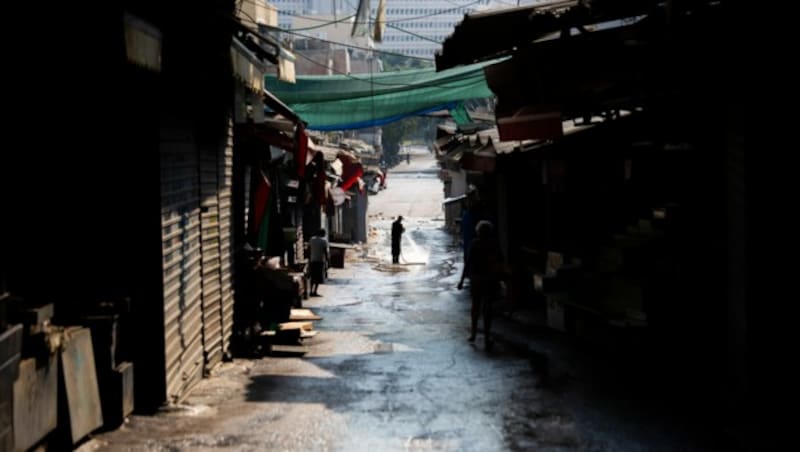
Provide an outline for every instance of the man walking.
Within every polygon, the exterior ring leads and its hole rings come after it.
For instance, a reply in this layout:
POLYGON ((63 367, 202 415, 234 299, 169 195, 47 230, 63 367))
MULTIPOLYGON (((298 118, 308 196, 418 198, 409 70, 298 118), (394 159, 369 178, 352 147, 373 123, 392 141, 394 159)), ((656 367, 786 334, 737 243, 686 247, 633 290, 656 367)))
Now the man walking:
POLYGON ((399 258, 401 251, 401 236, 405 230, 402 224, 403 216, 398 216, 396 220, 392 224, 391 236, 391 240, 392 254, 393 264, 399 263, 399 258))
POLYGON ((493 224, 487 221, 480 221, 476 227, 476 237, 471 242, 460 280, 457 287, 461 291, 465 277, 470 278, 470 293, 472 302, 471 311, 471 332, 468 341, 475 342, 479 317, 483 314, 485 346, 487 350, 491 349, 493 344, 491 338, 492 310, 492 304, 500 287, 500 281, 506 277, 507 273, 502 252, 499 243, 493 236, 493 224))

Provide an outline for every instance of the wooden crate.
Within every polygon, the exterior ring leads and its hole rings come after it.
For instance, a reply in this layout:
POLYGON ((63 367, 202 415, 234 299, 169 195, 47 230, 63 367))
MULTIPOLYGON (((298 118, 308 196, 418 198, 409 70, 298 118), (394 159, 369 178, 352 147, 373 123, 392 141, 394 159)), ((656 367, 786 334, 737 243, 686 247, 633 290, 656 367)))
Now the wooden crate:
POLYGON ((24 359, 20 363, 19 377, 14 384, 14 400, 13 404, 14 420, 14 434, 16 450, 27 450, 38 443, 57 427, 58 413, 57 409, 58 389, 58 356, 54 354, 45 359, 39 360, 35 358, 24 359))
POLYGON ((22 343, 23 325, 17 323, 0 333, 0 451, 13 450, 14 446, 13 417, 13 383, 18 377, 22 343))
POLYGON ((72 444, 76 443, 103 424, 102 410, 97 380, 96 370, 90 330, 86 328, 72 328, 66 329, 60 363, 66 406, 59 420, 60 425, 69 426, 67 433, 72 444))

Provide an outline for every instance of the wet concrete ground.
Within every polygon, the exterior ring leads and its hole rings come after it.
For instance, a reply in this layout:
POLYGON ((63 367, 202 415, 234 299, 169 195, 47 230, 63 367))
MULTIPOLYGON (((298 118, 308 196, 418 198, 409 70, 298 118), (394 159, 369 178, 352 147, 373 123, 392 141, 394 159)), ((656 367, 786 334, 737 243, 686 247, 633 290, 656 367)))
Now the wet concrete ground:
MULTIPOLYGON (((680 430, 664 424, 660 417, 652 422, 626 418, 647 413, 639 409, 617 409, 601 396, 584 398, 579 387, 555 386, 546 381, 540 358, 528 348, 501 341, 491 353, 484 350, 481 334, 475 344, 468 343, 469 305, 467 293, 455 290, 461 267, 460 252, 441 228, 441 185, 432 169, 432 159, 419 154, 405 172, 390 173, 388 190, 370 198, 371 231, 369 245, 350 253, 345 269, 331 269, 329 282, 319 288, 324 297, 307 300, 305 304, 324 318, 315 324, 320 333, 311 342, 310 352, 302 357, 268 357, 224 363, 211 378, 202 381, 183 404, 153 416, 134 416, 119 430, 96 437, 82 449, 174 451, 181 450, 423 450, 691 450, 701 448, 680 430), (390 265, 388 230, 394 215, 406 216, 402 266, 390 265)), ((506 319, 500 319, 496 329, 515 327, 506 319)), ((553 344, 540 337, 542 348, 553 344)))

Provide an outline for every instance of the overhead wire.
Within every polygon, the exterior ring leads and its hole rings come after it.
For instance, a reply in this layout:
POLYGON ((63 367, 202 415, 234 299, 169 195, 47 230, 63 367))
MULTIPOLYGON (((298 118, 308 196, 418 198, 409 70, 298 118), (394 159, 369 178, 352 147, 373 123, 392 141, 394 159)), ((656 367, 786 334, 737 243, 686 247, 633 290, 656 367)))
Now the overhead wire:
MULTIPOLYGON (((439 10, 435 12, 417 16, 388 20, 384 23, 395 23, 411 21, 455 12, 467 7, 481 3, 483 0, 477 0, 457 7, 439 10)), ((279 11, 279 13, 301 18, 313 21, 326 22, 326 24, 331 24, 341 22, 343 19, 331 21, 328 19, 324 19, 308 16, 301 15, 290 11, 279 11)), ((252 0, 239 0, 242 2, 257 5, 262 5, 252 0)), ((374 23, 374 19, 366 22, 356 22, 359 24, 369 24, 374 23)), ((352 9, 354 6, 348 2, 347 2, 352 9)), ((346 18, 355 17, 355 14, 346 18)))
MULTIPOLYGON (((327 64, 313 59, 301 53, 294 54, 312 63, 330 70, 335 73, 360 82, 366 83, 370 83, 377 85, 392 87, 416 87, 421 88, 425 87, 447 89, 447 88, 444 84, 434 83, 391 83, 381 82, 353 76, 352 74, 341 71, 331 67, 327 64)), ((392 73, 384 73, 388 75, 392 73)))
MULTIPOLYGON (((332 21, 324 19, 301 15, 295 13, 290 11, 282 11, 281 13, 313 21, 322 22, 318 25, 290 29, 278 27, 266 26, 278 31, 309 39, 315 39, 324 42, 335 43, 321 38, 305 35, 297 32, 317 29, 336 24, 346 22, 349 24, 361 23, 363 22, 349 21, 356 16, 351 15, 332 21)), ((476 1, 457 6, 449 9, 438 10, 433 13, 406 18, 383 21, 388 27, 422 40, 438 44, 443 43, 440 41, 392 24, 406 22, 415 20, 449 13, 450 12, 462 10, 467 7, 480 3, 483 0, 476 0, 476 1)), ((337 44, 358 49, 390 55, 399 56, 424 61, 435 61, 431 58, 426 58, 378 49, 369 49, 354 45, 335 42, 337 44)), ((240 0, 240 3, 259 4, 252 0, 240 0)), ((370 18, 365 24, 372 25, 376 22, 374 18, 370 18)), ((350 8, 356 8, 348 1, 347 3, 350 8)))
POLYGON ((255 25, 263 25, 268 28, 281 32, 287 33, 309 39, 332 44, 339 45, 344 47, 368 51, 373 51, 384 54, 430 62, 434 61, 435 59, 419 57, 378 49, 373 49, 352 44, 348 44, 340 42, 328 40, 326 39, 286 30, 258 23, 250 16, 244 13, 249 19, 239 19, 247 23, 255 25))
POLYGON ((390 20, 387 20, 386 23, 395 23, 411 21, 441 15, 447 14, 461 10, 467 7, 480 3, 484 0, 477 0, 472 2, 461 5, 461 6, 452 8, 439 10, 436 12, 418 16, 415 16, 390 20))
POLYGON ((437 44, 441 44, 442 42, 410 31, 393 25, 391 24, 387 24, 387 27, 397 30, 410 35, 426 41, 433 42, 437 44))
MULTIPOLYGON (((372 85, 378 85, 396 87, 428 87, 446 89, 443 85, 435 83, 419 83, 415 84, 401 83, 387 83, 374 81, 373 77, 369 80, 353 76, 351 74, 334 69, 327 64, 315 60, 299 52, 293 54, 302 58, 312 63, 330 70, 340 75, 343 75, 351 79, 365 83, 369 83, 372 85)), ((321 41, 344 46, 356 48, 367 51, 374 51, 382 53, 427 61, 432 61, 432 60, 388 52, 375 49, 372 49, 330 41, 319 38, 309 37, 311 39, 316 39, 321 41)), ((252 16, 242 11, 239 12, 248 19, 237 18, 244 22, 259 25, 252 16)), ((258 32, 250 31, 262 39, 264 37, 258 32)))

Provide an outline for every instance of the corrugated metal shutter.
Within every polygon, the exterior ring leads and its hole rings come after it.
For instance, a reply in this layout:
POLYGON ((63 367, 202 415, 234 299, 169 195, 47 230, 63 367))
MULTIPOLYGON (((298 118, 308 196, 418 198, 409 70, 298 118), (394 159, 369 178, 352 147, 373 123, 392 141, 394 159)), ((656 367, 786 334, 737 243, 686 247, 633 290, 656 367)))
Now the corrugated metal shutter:
POLYGON ((168 400, 173 402, 181 399, 192 385, 202 377, 203 363, 201 324, 202 320, 201 298, 202 286, 201 221, 199 192, 198 157, 189 126, 175 125, 162 128, 161 149, 161 199, 165 353, 166 386, 168 400))
POLYGON ((232 192, 233 170, 233 124, 229 122, 227 141, 219 156, 220 179, 218 185, 219 213, 219 227, 221 267, 222 325, 222 342, 223 354, 229 351, 231 337, 233 333, 233 307, 234 303, 233 294, 233 254, 232 239, 233 235, 232 222, 232 192))
POLYGON ((218 153, 216 149, 200 151, 200 187, 202 214, 201 219, 203 292, 202 293, 203 347, 205 367, 207 373, 222 360, 222 309, 220 241, 218 183, 220 176, 218 168, 218 153))

